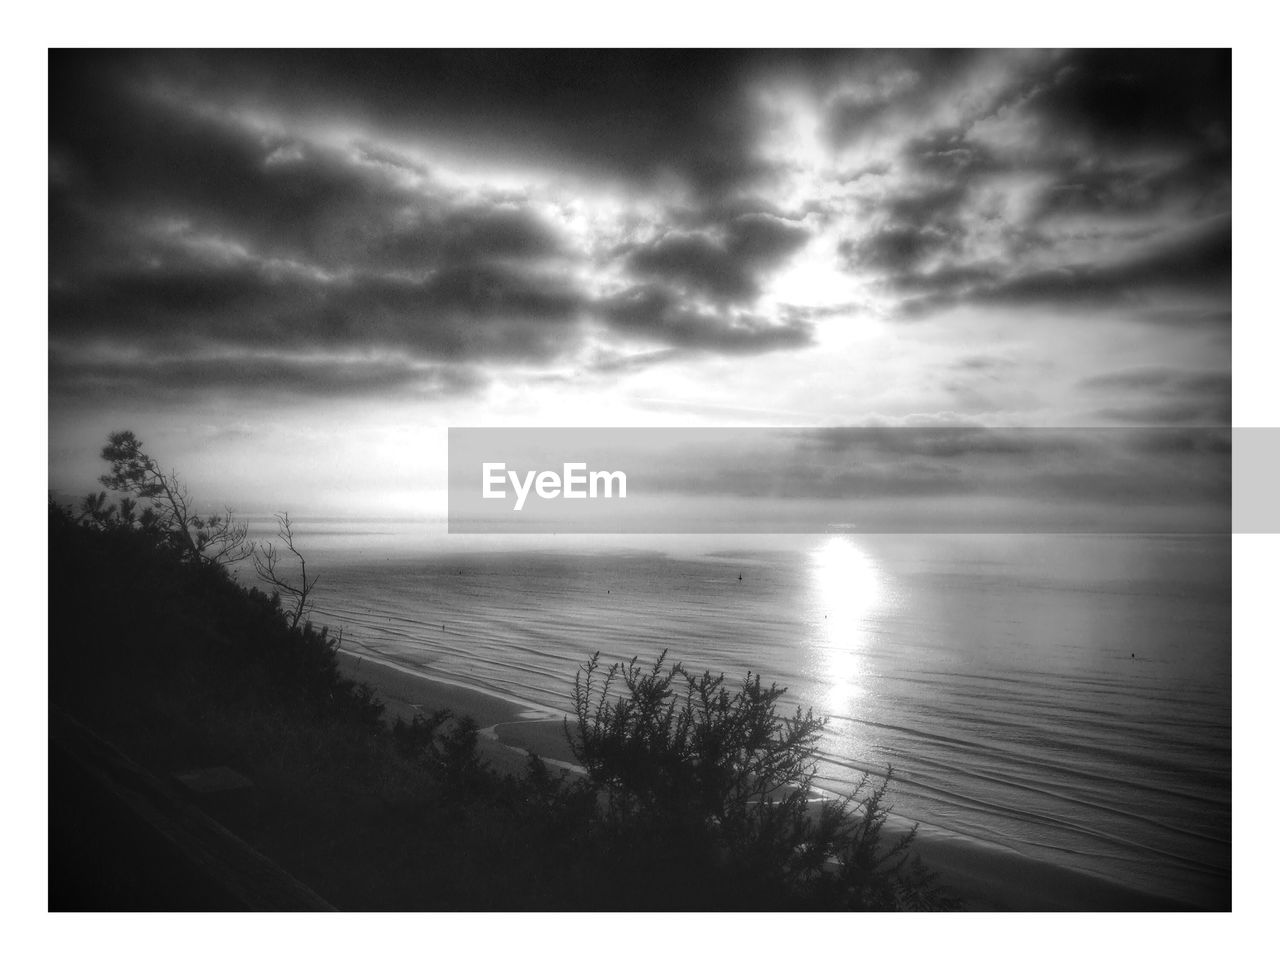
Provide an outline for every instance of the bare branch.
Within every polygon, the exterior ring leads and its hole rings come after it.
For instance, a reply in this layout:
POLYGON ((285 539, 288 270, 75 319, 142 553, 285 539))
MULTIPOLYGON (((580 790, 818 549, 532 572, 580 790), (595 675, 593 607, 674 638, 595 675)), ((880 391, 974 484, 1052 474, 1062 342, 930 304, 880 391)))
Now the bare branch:
POLYGON ((286 556, 271 542, 258 546, 252 550, 253 563, 259 578, 273 588, 279 596, 291 598, 291 608, 286 613, 291 627, 297 627, 312 606, 312 593, 320 578, 308 576, 305 557, 295 544, 291 523, 287 513, 275 514, 278 525, 277 538, 297 562, 300 580, 296 582, 288 579, 280 567, 286 556))

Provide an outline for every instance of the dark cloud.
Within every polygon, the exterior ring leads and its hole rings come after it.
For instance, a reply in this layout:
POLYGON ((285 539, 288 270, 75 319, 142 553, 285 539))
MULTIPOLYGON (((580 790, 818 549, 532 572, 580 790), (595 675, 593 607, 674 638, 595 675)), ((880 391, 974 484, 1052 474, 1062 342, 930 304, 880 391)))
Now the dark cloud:
POLYGON ((153 267, 147 264, 98 275, 83 282, 56 286, 50 295, 51 335, 55 342, 104 334, 163 349, 205 343, 239 346, 325 348, 337 351, 383 347, 405 348, 421 358, 443 360, 517 359, 535 361, 557 355, 576 337, 583 300, 561 277, 541 275, 511 266, 478 265, 442 269, 421 279, 365 274, 330 279, 244 257, 220 264, 180 257, 153 267))
POLYGON ((1156 290, 1184 290, 1229 293, 1231 273, 1231 224, 1226 219, 1190 236, 1116 263, 1083 263, 1024 274, 978 290, 973 298, 983 302, 1020 303, 1050 300, 1086 303, 1131 298, 1156 290))
MULTIPOLYGON (((96 243, 100 260, 113 251, 120 257, 121 228, 161 224, 186 227, 248 247, 261 257, 301 262, 319 270, 424 271, 438 267, 496 260, 546 260, 564 252, 556 229, 528 207, 502 197, 474 198, 452 193, 430 180, 428 170, 412 171, 416 182, 405 181, 406 169, 362 148, 348 152, 279 138, 221 114, 207 115, 188 104, 149 97, 128 87, 116 91, 114 120, 102 133, 91 126, 71 128, 63 137, 52 136, 52 148, 71 172, 51 185, 51 261, 65 275, 83 267, 88 243, 96 243)), ((152 236, 148 256, 164 241, 152 236)))
POLYGON ((651 243, 632 247, 625 257, 629 269, 642 278, 663 280, 676 287, 721 301, 741 302, 754 300, 759 294, 762 275, 778 266, 805 244, 811 235, 805 227, 765 213, 752 213, 735 217, 723 228, 699 234, 670 234, 651 243))
POLYGON ((796 323, 835 317, 851 317, 863 311, 863 305, 859 302, 845 302, 816 306, 806 306, 791 304, 783 304, 779 310, 779 315, 782 320, 789 323, 796 323))
POLYGON ((813 328, 811 323, 802 319, 772 322, 752 313, 695 306, 661 285, 635 287, 598 305, 599 315, 608 327, 638 338, 691 349, 736 354, 749 354, 784 348, 807 347, 812 341, 813 328))
POLYGON ((901 190, 862 204, 867 218, 876 225, 857 240, 842 240, 839 251, 849 269, 881 276, 895 286, 905 289, 949 287, 948 278, 972 271, 971 267, 959 267, 950 262, 950 257, 963 252, 968 230, 961 215, 969 190, 967 183, 957 181, 901 190))
POLYGON ((856 244, 847 243, 841 246, 841 252, 852 262, 896 275, 911 274, 923 261, 954 246, 953 239, 946 230, 936 227, 921 227, 893 225, 877 231, 856 244))
POLYGON ((1001 281, 997 266, 980 263, 971 265, 946 264, 918 270, 902 270, 889 281, 891 288, 903 296, 899 306, 899 317, 912 318, 928 314, 939 307, 952 305, 966 300, 971 293, 988 289, 1001 281))
MULTIPOLYGON (((69 111, 86 122, 52 137, 70 172, 51 187, 51 266, 50 335, 55 340, 105 334, 165 344, 189 339, 242 345, 411 348, 424 358, 545 358, 569 345, 583 299, 558 264, 564 253, 556 230, 529 208, 453 195, 432 185, 412 190, 385 157, 342 156, 335 150, 279 141, 228 121, 149 99, 127 84, 108 98, 125 116, 100 117, 83 104, 69 111)), ((107 95, 94 89, 90 103, 107 95)))
POLYGON ((599 373, 640 370, 677 359, 683 355, 678 349, 667 348, 635 354, 620 355, 616 354, 607 354, 599 356, 589 364, 590 372, 599 373))
POLYGON ((959 358, 951 364, 952 369, 968 373, 990 374, 1016 366, 1015 362, 1005 356, 985 354, 976 354, 959 358))
POLYGON ((1168 305, 1142 311, 1133 311, 1129 315, 1133 320, 1159 327, 1201 329, 1230 336, 1232 313, 1230 309, 1213 308, 1209 309, 1195 306, 1168 305))
POLYGON ((372 359, 357 357, 245 355, 186 355, 138 359, 69 354, 56 350, 50 360, 50 379, 55 400, 118 401, 140 399, 179 402, 210 397, 231 397, 254 403, 266 400, 276 403, 328 397, 393 396, 431 400, 474 392, 483 386, 485 378, 476 370, 455 365, 426 367, 403 360, 372 359))
POLYGON ((1044 218, 1084 218, 1096 216, 1129 216, 1182 207, 1191 215, 1210 216, 1230 209, 1230 181, 1226 171, 1196 159, 1162 160, 1141 159, 1104 166, 1088 160, 1066 164, 1054 172, 1054 180, 1041 194, 1039 213, 1044 218))
POLYGON ((1055 67, 1051 78, 1037 87, 1029 104, 1061 127, 1091 138, 1100 145, 1146 148, 1165 144, 1224 154, 1229 152, 1230 132, 1231 51, 1227 50, 1125 50, 1089 50, 1070 52, 1055 67))
POLYGON ((889 131, 913 130, 925 127, 932 121, 932 108, 942 92, 959 83, 988 58, 986 53, 961 50, 918 50, 914 51, 866 51, 828 69, 815 71, 819 78, 833 80, 837 93, 829 100, 825 121, 826 133, 833 143, 843 146, 869 139, 889 131))
POLYGON ((1121 401, 1094 411, 1099 418, 1125 423, 1164 425, 1207 423, 1229 425, 1231 421, 1231 377, 1229 373, 1203 373, 1158 367, 1128 369, 1086 378, 1078 384, 1087 393, 1121 401))
POLYGON ((1231 386, 1230 374, 1223 373, 1196 373, 1161 367, 1143 367, 1092 376, 1079 382, 1081 387, 1092 390, 1156 389, 1174 393, 1216 394, 1229 393, 1231 386))
MULTIPOLYGON (((807 242, 809 230, 750 192, 772 169, 755 150, 756 116, 746 85, 760 58, 737 53, 589 51, 421 52, 52 52, 50 67, 50 340, 57 348, 109 341, 129 345, 146 379, 178 349, 327 351, 334 357, 368 350, 400 351, 416 363, 539 363, 574 355, 590 318, 597 332, 701 351, 759 352, 809 343, 809 324, 750 312, 763 278, 807 242), (464 171, 467 159, 645 186, 679 184, 695 202, 644 228, 660 239, 617 249, 603 262, 585 241, 569 237, 553 206, 522 189, 459 185, 404 148, 415 143, 437 147, 464 171), (611 294, 587 293, 580 278, 617 263, 628 272, 611 294)), ((54 379, 73 374, 58 364, 54 379)))
POLYGON ((974 176, 986 173, 1007 172, 1010 168, 1009 162, 1000 160, 992 148, 968 137, 964 128, 953 128, 934 131, 908 141, 902 149, 903 158, 913 170, 936 177, 943 182, 954 183, 957 178, 974 176))
POLYGON ((941 308, 965 304, 1007 307, 1043 305, 1074 309, 1123 305, 1148 309, 1159 295, 1180 294, 1229 302, 1231 275, 1231 227, 1229 219, 1219 218, 1205 228, 1162 244, 1152 244, 1127 258, 1075 262, 1019 273, 1007 266, 1002 274, 990 266, 942 267, 936 270, 896 278, 897 286, 905 293, 922 293, 902 301, 902 316, 911 318, 925 316, 941 308))
POLYGON ((1044 304, 1072 309, 1103 304, 1137 304, 1169 289, 1221 302, 1230 294, 1230 51, 1132 50, 1009 54, 998 62, 985 55, 886 54, 877 78, 865 77, 829 107, 829 124, 855 140, 876 131, 897 148, 891 174, 863 198, 860 230, 840 245, 846 268, 905 298, 898 315, 917 319, 956 305, 1018 306, 1044 304), (949 87, 986 70, 987 78, 959 108, 946 108, 949 87))
POLYGON ((1190 400, 1170 400, 1132 403, 1121 406, 1103 407, 1094 411, 1094 415, 1100 419, 1123 423, 1149 425, 1174 425, 1208 423, 1229 423, 1231 416, 1231 404, 1229 397, 1212 401, 1190 400))
MULTIPOLYGON (((96 73, 148 79, 246 110, 280 112, 315 122, 347 116, 396 136, 439 138, 468 144, 476 154, 553 165, 571 164, 591 175, 650 181, 676 175, 701 192, 723 193, 768 171, 753 150, 753 115, 743 82, 757 71, 761 56, 734 50, 484 50, 298 50, 115 54, 93 57, 55 50, 53 65, 62 76, 88 66, 96 73)), ((53 92, 63 103, 75 95, 62 83, 53 92)))

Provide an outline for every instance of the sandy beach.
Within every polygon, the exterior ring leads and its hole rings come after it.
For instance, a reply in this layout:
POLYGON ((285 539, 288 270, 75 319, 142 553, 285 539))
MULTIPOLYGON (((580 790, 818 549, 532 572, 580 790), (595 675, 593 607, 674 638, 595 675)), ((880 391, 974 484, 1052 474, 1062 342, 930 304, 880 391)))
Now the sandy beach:
MULTIPOLYGON (((1089 874, 1038 861, 1007 848, 921 825, 914 850, 971 911, 1183 911, 1204 907, 1146 893, 1089 874)), ((530 751, 554 765, 572 767, 573 758, 563 732, 563 716, 553 716, 542 708, 449 682, 357 652, 344 651, 339 663, 345 675, 374 689, 386 706, 388 720, 411 717, 416 713, 448 708, 457 716, 470 715, 482 729, 481 752, 497 771, 515 773, 522 771, 530 751)))

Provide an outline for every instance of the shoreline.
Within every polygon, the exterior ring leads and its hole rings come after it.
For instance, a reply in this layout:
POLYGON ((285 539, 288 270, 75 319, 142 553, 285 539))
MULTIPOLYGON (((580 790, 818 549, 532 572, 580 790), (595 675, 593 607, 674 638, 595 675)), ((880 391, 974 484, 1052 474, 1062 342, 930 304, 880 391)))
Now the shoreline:
MULTIPOLYGON (((921 823, 913 849, 944 884, 963 899, 967 911, 1097 912, 1200 911, 1211 908, 1149 893, 1101 877, 1038 860, 994 844, 921 823)), ((345 677, 371 686, 386 706, 387 719, 409 719, 420 710, 450 709, 456 716, 470 715, 481 729, 480 752, 499 773, 521 774, 531 751, 557 768, 577 770, 564 735, 561 717, 542 707, 453 681, 447 681, 367 653, 340 650, 339 667, 345 677)), ((898 817, 899 823, 886 825, 886 833, 907 830, 913 821, 898 817)))

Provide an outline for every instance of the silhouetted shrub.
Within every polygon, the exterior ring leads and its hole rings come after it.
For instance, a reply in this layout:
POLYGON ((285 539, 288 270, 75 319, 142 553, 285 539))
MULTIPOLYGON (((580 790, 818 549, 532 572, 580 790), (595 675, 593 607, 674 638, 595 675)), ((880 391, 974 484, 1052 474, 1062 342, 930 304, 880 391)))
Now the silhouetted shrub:
POLYGON ((393 739, 404 754, 428 765, 452 792, 480 793, 495 791, 498 780, 489 766, 478 754, 478 727, 470 716, 456 718, 451 710, 443 709, 426 714, 416 713, 408 724, 398 717, 392 728, 393 739))
POLYGON ((808 710, 781 717, 777 704, 786 691, 749 673, 736 690, 726 687, 723 675, 694 674, 666 660, 666 652, 646 669, 634 659, 602 670, 597 653, 578 670, 572 696, 576 724, 564 727, 576 757, 603 793, 607 811, 605 833, 628 867, 670 893, 675 878, 683 896, 694 887, 694 903, 722 898, 739 906, 834 906, 885 910, 909 903, 917 909, 944 905, 931 876, 908 858, 915 829, 886 847, 881 834, 887 815, 888 776, 872 789, 866 776, 846 798, 821 797, 814 789, 817 744, 826 722, 808 710))

